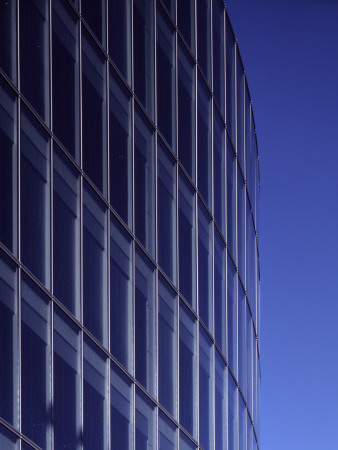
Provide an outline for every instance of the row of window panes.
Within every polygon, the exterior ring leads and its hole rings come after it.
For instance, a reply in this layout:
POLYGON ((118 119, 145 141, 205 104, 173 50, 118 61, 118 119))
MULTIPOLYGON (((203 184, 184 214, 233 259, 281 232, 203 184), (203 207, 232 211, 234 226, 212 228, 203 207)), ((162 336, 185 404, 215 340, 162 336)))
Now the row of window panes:
MULTIPOLYGON (((41 448, 49 448, 53 432, 54 448, 81 448, 81 423, 83 419, 83 440, 85 448, 107 448, 109 391, 107 382, 110 377, 110 427, 111 441, 119 448, 133 448, 133 423, 135 423, 135 438, 136 448, 155 448, 156 405, 137 388, 135 392, 135 418, 133 414, 133 382, 111 361, 109 374, 109 360, 87 335, 83 335, 78 327, 25 273, 21 272, 11 260, 0 252, 0 294, 2 350, 2 368, 0 378, 0 386, 3 396, 0 408, 0 417, 18 430, 20 416, 21 432, 41 448), (21 302, 18 302, 18 273, 20 277, 21 302), (53 431, 51 425, 51 395, 53 396, 53 431), (83 418, 80 410, 83 403, 83 418)), ((161 277, 158 289, 158 337, 159 373, 158 400, 173 417, 177 419, 179 406, 179 422, 193 437, 197 438, 197 423, 199 410, 199 442, 205 448, 216 448, 226 448, 226 439, 231 443, 246 437, 246 426, 238 425, 237 415, 246 415, 246 408, 239 395, 237 387, 218 352, 214 352, 214 345, 189 309, 180 301, 178 306, 176 295, 161 277), (215 425, 215 438, 213 432, 213 417, 217 417, 215 425), (225 428, 228 416, 228 434, 225 428), (177 398, 179 381, 179 402, 177 398)), ((155 288, 154 271, 142 253, 137 252, 135 314, 136 318, 135 339, 135 377, 150 393, 155 394, 154 362, 156 350, 154 342, 155 312, 154 292, 155 288)), ((173 448, 177 448, 177 431, 175 425, 159 412, 159 433, 171 442, 173 448)), ((251 423, 246 416, 248 431, 252 434, 251 423)), ((120 323, 119 331, 128 330, 128 324, 123 328, 120 323)), ((3 433, 0 438, 5 444, 7 439, 3 433)))

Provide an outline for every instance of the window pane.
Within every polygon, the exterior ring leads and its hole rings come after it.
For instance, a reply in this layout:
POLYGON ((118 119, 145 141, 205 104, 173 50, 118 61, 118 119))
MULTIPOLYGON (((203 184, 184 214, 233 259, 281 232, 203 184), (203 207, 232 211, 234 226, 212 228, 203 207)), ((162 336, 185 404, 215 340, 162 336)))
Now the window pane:
POLYGON ((244 181, 238 166, 237 169, 237 217, 238 221, 237 225, 238 229, 237 231, 238 241, 238 267, 240 276, 244 284, 245 281, 245 208, 245 201, 246 193, 244 181))
POLYGON ((54 293, 63 304, 78 318, 80 317, 80 303, 79 299, 80 291, 80 201, 79 176, 67 159, 56 145, 54 145, 53 184, 53 259, 54 293))
POLYGON ((167 19, 162 8, 158 4, 157 11, 157 96, 157 105, 158 127, 170 146, 175 150, 176 131, 176 125, 175 121, 176 115, 175 100, 176 96, 175 89, 175 62, 176 58, 175 51, 175 35, 173 27, 167 19))
POLYGON ((16 39, 17 30, 16 29, 17 24, 16 17, 17 11, 16 2, 11 1, 9 2, 5 2, 1 5, 0 24, 0 66, 11 79, 16 83, 17 74, 16 71, 17 62, 16 39))
POLYGON ((197 448, 191 440, 181 431, 180 434, 180 450, 197 450, 197 448))
POLYGON ((174 292, 160 275, 159 277, 158 312, 158 353, 159 357, 158 376, 159 378, 158 383, 159 401, 168 411, 172 416, 177 417, 177 334, 177 298, 174 292))
MULTIPOLYGON (((196 90, 195 85, 195 67, 193 61, 180 40, 178 40, 178 150, 179 158, 185 169, 194 182, 195 178, 195 127, 195 95, 196 90)), ((178 5, 182 5, 188 4, 188 0, 183 2, 179 2, 178 5)))
POLYGON ((239 424, 238 422, 239 430, 239 448, 242 449, 246 450, 247 449, 246 445, 247 439, 246 440, 247 422, 247 414, 245 404, 241 396, 242 395, 238 395, 239 399, 239 424))
POLYGON ((88 185, 84 184, 83 226, 83 316, 84 324, 93 335, 106 346, 107 344, 108 333, 107 316, 108 311, 107 302, 107 226, 106 209, 104 205, 88 185))
POLYGON ((212 221, 208 213, 200 200, 198 202, 198 281, 199 303, 199 316, 212 333, 213 309, 213 297, 212 274, 212 265, 213 261, 212 248, 212 221))
POLYGON ((135 364, 136 378, 153 396, 155 392, 156 345, 155 336, 155 276, 154 267, 137 246, 136 252, 135 271, 135 364))
POLYGON ((199 330, 199 440, 201 445, 205 448, 214 449, 214 437, 213 435, 214 425, 213 389, 214 391, 213 382, 213 346, 212 342, 200 325, 199 330))
POLYGON ((158 261, 160 265, 172 281, 176 284, 176 245, 177 241, 176 232, 176 165, 174 160, 166 149, 162 141, 158 140, 158 161, 157 182, 158 192, 157 196, 158 204, 157 212, 158 218, 158 261))
POLYGON ((113 444, 113 448, 127 450, 133 450, 133 385, 130 379, 119 370, 116 365, 111 362, 111 371, 110 375, 111 391, 111 441, 113 444))
POLYGON ((54 306, 54 414, 53 420, 54 424, 54 449, 66 449, 73 450, 81 448, 81 371, 80 334, 79 330, 75 324, 56 306, 54 306))
POLYGON ((254 441, 253 428, 249 417, 247 414, 247 450, 253 450, 257 447, 253 445, 254 441))
POLYGON ((251 316, 248 305, 247 306, 246 332, 246 344, 247 366, 247 395, 246 399, 250 413, 252 413, 252 397, 253 389, 252 385, 253 379, 253 375, 252 371, 253 365, 253 324, 251 316))
POLYGON ((195 54, 195 0, 186 0, 184 1, 177 1, 177 8, 178 24, 179 30, 190 48, 193 54, 195 54))
POLYGON ((110 351, 132 374, 133 350, 133 327, 132 320, 133 316, 132 307, 132 241, 130 237, 113 216, 111 214, 110 233, 110 351))
POLYGON ((245 90, 244 81, 244 71, 242 63, 239 55, 238 46, 237 48, 237 61, 236 65, 237 75, 237 153, 241 168, 244 168, 244 88, 245 90))
POLYGON ((131 83, 131 23, 130 4, 130 0, 108 0, 108 28, 109 50, 109 54, 121 73, 125 77, 129 84, 131 83))
POLYGON ((227 417, 227 370, 224 362, 217 351, 215 351, 215 449, 220 450, 227 450, 227 431, 226 427, 227 417))
POLYGON ((138 106, 135 110, 135 151, 134 155, 135 161, 135 234, 143 245, 151 255, 154 255, 155 231, 155 181, 154 158, 154 133, 152 128, 138 106))
POLYGON ((38 445, 43 448, 49 448, 51 436, 51 400, 50 396, 51 388, 51 375, 50 371, 51 363, 50 334, 50 313, 49 300, 29 278, 23 274, 22 279, 21 327, 21 416, 22 432, 38 445))
POLYGON ((196 310, 196 227, 195 223, 196 217, 195 192, 187 181, 186 178, 180 170, 179 177, 179 289, 191 306, 196 310))
POLYGON ((174 423, 171 422, 163 413, 159 411, 159 419, 158 434, 159 432, 158 440, 159 450, 178 450, 177 437, 177 429, 174 423))
POLYGON ((114 70, 110 67, 110 87, 109 120, 110 144, 109 142, 110 160, 110 203, 120 216, 131 228, 132 216, 132 140, 131 119, 132 115, 131 110, 131 95, 119 79, 114 70))
POLYGON ((196 319, 181 300, 180 304, 179 347, 179 402, 180 400, 179 409, 180 413, 179 422, 192 436, 196 437, 197 431, 197 371, 197 364, 196 345, 197 341, 196 324, 196 319))
POLYGON ((236 129, 235 104, 236 97, 235 96, 235 40, 228 17, 226 19, 226 94, 227 98, 226 105, 226 119, 228 130, 232 141, 235 145, 236 135, 235 133, 236 129))
POLYGON ((241 391, 245 398, 247 394, 246 389, 247 386, 246 379, 247 370, 246 365, 247 360, 246 359, 246 300, 244 292, 242 286, 240 282, 238 282, 238 380, 241 391))
POLYGON ((0 216, 7 219, 0 221, 0 241, 11 251, 15 254, 17 253, 17 181, 17 121, 16 98, 1 77, 0 82, 0 146, 1 150, 0 155, 0 216))
POLYGON ((81 8, 82 14, 96 36, 103 46, 106 47, 106 13, 105 0, 97 0, 94 2, 91 0, 81 0, 81 8))
POLYGON ((20 74, 21 90, 36 110, 45 121, 49 123, 49 106, 48 108, 49 97, 49 19, 48 2, 42 2, 38 0, 25 0, 20 3, 20 61, 20 74))
POLYGON ((225 129, 222 121, 216 108, 214 106, 214 147, 213 145, 214 153, 214 213, 216 221, 224 237, 225 235, 225 129))
POLYGON ((236 260, 236 183, 236 158, 232 148, 229 138, 227 138, 227 242, 233 258, 236 260))
POLYGON ((229 400, 228 409, 228 443, 229 449, 238 449, 238 392, 237 387, 231 375, 229 373, 228 382, 228 402, 229 400))
POLYGON ((87 32, 83 31, 82 38, 82 112, 83 158, 83 167, 85 171, 102 193, 106 195, 106 188, 107 179, 106 170, 107 166, 106 137, 106 76, 105 61, 99 49, 87 32))
POLYGON ((32 272, 38 279, 48 287, 50 282, 50 195, 49 191, 50 187, 49 154, 49 137, 33 116, 28 111, 26 108, 22 107, 21 124, 21 257, 22 261, 32 272))
POLYGON ((52 41, 53 59, 52 63, 53 71, 53 131, 74 158, 79 162, 79 61, 78 38, 78 21, 76 16, 66 2, 59 0, 53 1, 52 22, 53 26, 52 41))
POLYGON ((224 80, 225 79, 224 54, 224 4, 222 0, 214 0, 212 8, 213 20, 213 88, 217 103, 224 118, 225 85, 224 80))
POLYGON ((83 439, 84 449, 88 450, 95 449, 99 450, 108 448, 108 438, 107 401, 108 397, 107 382, 107 372, 108 364, 105 356, 85 334, 84 339, 83 372, 83 417, 84 421, 83 428, 83 439))
POLYGON ((210 21, 211 17, 211 9, 210 0, 197 0, 197 40, 198 62, 207 80, 211 85, 211 45, 210 47, 211 39, 211 30, 210 32, 211 25, 210 21))
POLYGON ((136 446, 135 448, 138 450, 152 450, 156 448, 156 424, 155 405, 136 387, 136 403, 135 408, 136 434, 135 438, 136 446))
MULTIPOLYGON (((18 428, 19 387, 19 358, 18 351, 19 347, 18 336, 18 311, 17 288, 17 272, 16 267, 12 261, 0 251, 0 331, 1 353, 0 388, 0 395, 1 399, 0 406, 0 416, 15 427, 18 428)), ((1 448, 8 448, 4 446, 1 448)))
POLYGON ((153 117, 154 113, 154 46, 154 21, 153 2, 145 0, 133 0, 134 52, 134 88, 136 94, 150 116, 153 117))
POLYGON ((231 370, 237 378, 237 313, 237 277, 236 270, 228 254, 227 269, 227 307, 228 327, 227 325, 228 333, 228 360, 231 370))
POLYGON ((0 424, 0 446, 2 449, 11 450, 19 450, 19 442, 20 444, 19 438, 12 433, 6 428, 0 424))
POLYGON ((215 325, 215 339, 224 356, 226 355, 226 282, 226 249, 224 243, 220 237, 219 233, 215 230, 214 235, 214 279, 215 325))
POLYGON ((255 300, 254 296, 255 278, 255 234, 253 221, 251 212, 250 205, 247 198, 246 203, 246 265, 246 289, 250 306, 255 318, 255 300))

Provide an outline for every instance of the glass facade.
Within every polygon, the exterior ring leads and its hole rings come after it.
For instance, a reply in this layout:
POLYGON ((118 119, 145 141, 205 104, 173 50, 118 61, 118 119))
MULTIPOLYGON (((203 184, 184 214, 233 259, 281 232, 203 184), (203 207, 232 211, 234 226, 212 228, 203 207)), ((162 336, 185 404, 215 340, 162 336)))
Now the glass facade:
POLYGON ((260 358, 259 347, 260 275, 257 230, 260 177, 255 124, 247 81, 237 43, 222 0, 11 0, 0 5, 0 447, 6 449, 254 450, 259 448, 260 358))

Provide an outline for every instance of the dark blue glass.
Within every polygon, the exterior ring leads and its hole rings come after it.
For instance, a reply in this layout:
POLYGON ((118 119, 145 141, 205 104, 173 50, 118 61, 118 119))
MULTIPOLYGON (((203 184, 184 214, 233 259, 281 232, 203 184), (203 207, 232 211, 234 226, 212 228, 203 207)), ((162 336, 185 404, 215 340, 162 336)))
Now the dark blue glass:
POLYGON ((22 432, 34 442, 42 448, 49 448, 51 443, 51 360, 50 337, 50 311, 49 300, 35 284, 26 276, 22 273, 21 326, 21 420, 22 432))
POLYGON ((238 399, 239 405, 239 421, 238 425, 239 429, 239 448, 242 449, 247 449, 247 438, 246 434, 247 428, 247 413, 245 404, 240 394, 239 397, 239 401, 238 399))
POLYGON ((227 399, 226 384, 227 370, 224 362, 217 351, 215 351, 215 449, 220 450, 227 450, 227 431, 225 426, 227 418, 227 399))
POLYGON ((50 161, 49 137, 42 127, 26 108, 22 106, 21 113, 21 213, 21 260, 31 271, 38 279, 48 287, 50 282, 50 180, 49 160, 50 161))
POLYGON ((193 54, 195 54, 195 0, 186 0, 184 1, 177 1, 177 13, 178 27, 180 32, 184 38, 193 54))
POLYGON ((226 15, 226 99, 226 121, 229 133, 232 141, 235 146, 236 136, 236 122, 235 109, 236 97, 235 86, 236 82, 235 75, 235 40, 229 20, 226 15))
POLYGON ((157 68, 157 112, 158 126, 160 131, 163 135, 170 146, 175 150, 176 132, 176 103, 175 80, 176 76, 175 63, 176 59, 175 48, 175 34, 174 29, 162 9, 158 4, 157 11, 157 58, 156 62, 157 68))
POLYGON ((91 0, 81 0, 81 11, 84 18, 89 25, 96 36, 103 46, 106 47, 106 0, 97 0, 94 2, 91 0))
POLYGON ((233 258, 236 260, 236 205, 236 165, 236 158, 231 145, 229 138, 227 138, 226 160, 227 168, 227 206, 226 204, 227 212, 227 242, 233 258))
POLYGON ((108 366, 106 357, 100 349, 85 335, 84 337, 83 360, 83 443, 84 449, 89 450, 93 449, 102 450, 108 448, 108 410, 107 368, 108 366))
POLYGON ((111 415, 110 419, 111 427, 111 436, 112 448, 124 450, 133 450, 133 384, 129 378, 114 364, 111 362, 110 382, 111 386, 111 415))
POLYGON ((237 225, 238 247, 238 264, 239 274, 244 284, 245 282, 245 241, 246 237, 245 232, 245 214, 246 208, 245 204, 246 196, 246 191, 243 177, 240 170, 238 165, 237 170, 237 225))
POLYGON ((53 102, 53 131, 63 144, 71 155, 79 162, 79 57, 78 34, 78 21, 77 17, 67 2, 61 0, 57 0, 52 2, 52 66, 53 70, 52 74, 53 84, 52 90, 53 102))
POLYGON ((244 92, 245 88, 244 81, 244 69, 240 57, 239 52, 237 47, 236 69, 237 71, 237 146, 236 148, 240 165, 244 171, 244 116, 245 112, 244 97, 244 92))
POLYGON ((212 221, 207 211, 200 200, 198 202, 198 278, 199 312, 200 317, 211 332, 212 332, 213 312, 213 297, 212 274, 212 264, 213 260, 212 249, 212 221))
POLYGON ((181 431, 180 434, 180 443, 179 441, 180 446, 180 450, 197 450, 197 448, 193 442, 181 431))
POLYGON ((197 57, 199 66, 202 70, 207 80, 211 85, 211 0, 197 0, 197 57))
POLYGON ((48 2, 42 2, 39 0, 25 0, 20 3, 20 70, 20 77, 21 89, 23 93, 43 119, 49 123, 49 23, 49 19, 48 2))
POLYGON ((214 297, 215 319, 214 317, 215 325, 215 339, 224 356, 226 355, 226 250, 225 245, 219 234, 215 228, 214 235, 214 297))
POLYGON ((19 388, 19 362, 18 321, 17 278, 16 265, 0 251, 0 339, 1 345, 0 396, 1 400, 0 405, 0 416, 15 427, 18 428, 19 388))
POLYGON ((246 350, 246 300, 245 295, 240 282, 238 284, 238 380, 241 391, 245 398, 247 394, 246 387, 247 389, 247 370, 246 365, 247 361, 246 350))
POLYGON ((5 450, 19 450, 19 445, 20 443, 19 438, 2 425, 0 423, 0 448, 1 448, 5 450))
POLYGON ((17 60, 16 42, 17 32, 17 23, 16 19, 17 9, 15 1, 7 1, 1 3, 0 8, 0 66, 12 80, 16 84, 17 72, 16 74, 17 60))
POLYGON ((223 117, 225 112, 225 64, 224 31, 224 4, 222 0, 214 0, 212 5, 213 25, 213 88, 217 104, 219 107, 223 117))
POLYGON ((216 221, 224 237, 225 235, 225 165, 225 130, 222 119, 220 117, 216 107, 214 107, 214 136, 213 134, 214 143, 214 213, 216 221))
POLYGON ((177 428, 174 423, 169 420, 161 411, 159 411, 158 422, 159 420, 158 427, 158 450, 178 450, 177 437, 177 428))
POLYGON ((212 169, 212 144, 211 139, 212 135, 211 118, 212 120, 211 105, 211 96, 207 88, 200 75, 198 76, 198 113, 197 148, 197 157, 198 175, 197 179, 198 189, 211 210, 212 180, 211 175, 212 169))
POLYGON ((255 299, 255 250, 256 242, 254 226, 252 215, 248 199, 246 201, 246 289, 249 302, 252 311, 255 319, 255 306, 256 308, 255 299))
POLYGON ((99 48, 83 27, 82 40, 82 117, 83 157, 83 168, 87 174, 103 194, 106 195, 107 185, 107 154, 106 123, 106 75, 105 60, 99 48))
POLYGON ((129 84, 131 83, 131 9, 130 0, 108 0, 108 33, 109 55, 129 84))
POLYGON ((248 414, 247 416, 247 450, 254 450, 256 447, 256 445, 254 445, 254 439, 253 428, 248 414))
POLYGON ((237 378, 237 360, 238 362, 237 353, 237 332, 238 328, 237 323, 237 277, 236 270, 228 254, 227 267, 227 315, 228 345, 228 359, 229 365, 233 373, 237 378))
POLYGON ((250 313, 248 303, 246 306, 247 309, 246 314, 246 345, 247 367, 247 393, 246 398, 249 411, 252 412, 252 397, 253 389, 252 385, 253 379, 253 375, 252 371, 253 365, 253 325, 252 318, 250 313))
POLYGON ((155 331, 155 273, 153 265, 138 247, 136 248, 135 271, 135 377, 153 396, 155 391, 156 348, 155 331))
POLYGON ((213 395, 214 390, 213 381, 214 378, 213 373, 213 343, 200 325, 199 332, 199 441, 203 448, 214 448, 214 437, 213 428, 214 418, 213 395))
POLYGON ((134 89, 137 96, 151 117, 154 116, 154 32, 154 10, 153 1, 141 0, 133 0, 133 20, 134 68, 134 89))
POLYGON ((17 120, 16 99, 14 94, 9 88, 2 78, 0 78, 0 146, 1 150, 0 155, 0 217, 7 219, 0 221, 0 241, 11 251, 15 254, 17 253, 17 120))
POLYGON ((234 380, 229 372, 228 379, 228 449, 238 449, 238 390, 234 380))
POLYGON ((109 131, 110 135, 109 144, 109 153, 110 159, 109 163, 110 177, 110 203, 120 216, 131 228, 132 216, 132 138, 131 119, 132 115, 131 110, 131 96, 129 92, 122 83, 114 70, 110 67, 109 116, 109 131))
POLYGON ((84 185, 83 208, 83 319, 85 327, 100 341, 107 346, 108 335, 107 312, 108 314, 107 295, 107 225, 106 209, 104 205, 91 188, 86 184, 84 185))
POLYGON ((247 170, 248 162, 248 157, 251 152, 251 146, 250 129, 251 123, 250 125, 251 113, 251 105, 249 92, 247 84, 245 79, 245 158, 244 163, 245 167, 243 168, 242 166, 242 170, 246 180, 248 175, 247 170))
POLYGON ((54 294, 78 319, 80 315, 80 218, 80 207, 79 196, 80 192, 79 175, 58 147, 54 144, 53 183, 53 280, 54 294))
POLYGON ((54 414, 53 418, 54 428, 54 447, 56 450, 61 449, 77 450, 81 449, 81 374, 80 369, 81 365, 80 338, 80 331, 74 323, 58 308, 54 305, 54 332, 53 336, 54 356, 54 414))
POLYGON ((136 388, 135 415, 135 448, 138 450, 148 450, 156 448, 156 412, 155 405, 144 395, 140 389, 136 388))
POLYGON ((196 216, 195 195, 194 191, 181 171, 179 173, 179 289, 191 306, 195 309, 196 307, 196 216))
MULTIPOLYGON (((185 48, 181 40, 178 38, 178 152, 179 158, 185 169, 194 182, 195 178, 195 162, 196 158, 195 151, 195 125, 196 121, 195 114, 195 98, 196 94, 195 79, 195 67, 192 59, 185 48)), ((187 2, 179 2, 179 5, 189 3, 187 2)))
POLYGON ((110 231, 110 351, 115 358, 132 373, 133 349, 133 326, 132 319, 133 315, 132 308, 132 241, 130 237, 115 218, 111 214, 110 231))
POLYGON ((176 284, 177 280, 176 271, 176 265, 177 253, 176 248, 177 238, 176 227, 177 229, 176 220, 177 216, 176 209, 176 166, 175 161, 167 150, 161 140, 158 140, 158 147, 157 186, 158 190, 157 197, 157 208, 158 248, 158 261, 160 265, 172 281, 176 284))
POLYGON ((192 436, 196 437, 197 431, 197 419, 196 415, 197 411, 197 357, 196 346, 197 342, 196 319, 182 301, 180 303, 179 318, 179 422, 192 436))

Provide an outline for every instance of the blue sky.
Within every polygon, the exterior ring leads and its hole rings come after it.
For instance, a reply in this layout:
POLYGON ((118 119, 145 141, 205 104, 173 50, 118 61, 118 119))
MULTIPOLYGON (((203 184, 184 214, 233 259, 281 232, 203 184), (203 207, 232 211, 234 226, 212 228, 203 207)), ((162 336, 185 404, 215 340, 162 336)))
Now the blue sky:
POLYGON ((338 296, 337 292, 338 270, 338 0, 228 0, 225 1, 238 42, 247 76, 254 109, 260 155, 261 187, 259 244, 261 260, 261 366, 262 370, 261 415, 261 450, 338 449, 337 429, 338 425, 338 296))

